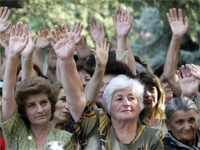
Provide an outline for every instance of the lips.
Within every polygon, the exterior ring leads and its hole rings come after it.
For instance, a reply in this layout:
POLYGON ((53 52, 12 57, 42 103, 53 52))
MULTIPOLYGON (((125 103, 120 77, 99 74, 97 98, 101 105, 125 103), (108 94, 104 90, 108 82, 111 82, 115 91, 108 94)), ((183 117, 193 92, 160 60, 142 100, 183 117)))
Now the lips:
POLYGON ((153 101, 151 100, 144 100, 143 103, 146 104, 152 104, 153 101))
POLYGON ((47 116, 43 115, 40 115, 35 118, 42 119, 46 117, 47 116))

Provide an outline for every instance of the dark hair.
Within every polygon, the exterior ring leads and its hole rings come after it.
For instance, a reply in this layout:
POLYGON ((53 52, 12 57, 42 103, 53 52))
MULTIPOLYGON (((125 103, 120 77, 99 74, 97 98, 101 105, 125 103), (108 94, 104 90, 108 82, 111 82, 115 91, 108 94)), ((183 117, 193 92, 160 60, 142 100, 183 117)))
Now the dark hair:
POLYGON ((164 69, 164 64, 163 64, 157 68, 154 72, 154 74, 158 76, 159 78, 162 74, 164 69))
POLYGON ((124 63, 116 60, 111 59, 113 60, 109 60, 107 63, 105 71, 105 75, 114 75, 116 76, 121 74, 126 75, 132 78, 136 77, 135 76, 130 69, 127 64, 124 63))
POLYGON ((46 79, 42 77, 37 76, 29 78, 28 78, 23 81, 16 89, 15 94, 15 99, 18 105, 18 111, 20 115, 21 119, 22 118, 28 127, 31 124, 26 116, 25 107, 25 103, 27 99, 28 98, 33 95, 42 94, 40 93, 46 94, 50 102, 51 106, 51 117, 50 121, 53 117, 53 114, 55 110, 55 105, 57 101, 57 94, 54 89, 54 86, 46 79))
POLYGON ((78 65, 76 66, 78 71, 80 71, 84 70, 86 72, 92 77, 94 72, 94 69, 89 66, 85 64, 83 65, 78 65))

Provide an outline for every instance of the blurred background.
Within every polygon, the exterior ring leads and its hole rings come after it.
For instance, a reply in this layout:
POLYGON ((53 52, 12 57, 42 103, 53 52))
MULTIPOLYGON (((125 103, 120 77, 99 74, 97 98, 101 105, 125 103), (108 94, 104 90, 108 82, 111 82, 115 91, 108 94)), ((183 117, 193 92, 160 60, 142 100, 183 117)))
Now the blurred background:
MULTIPOLYGON (((182 41, 178 65, 189 63, 200 64, 200 1, 198 0, 20 0, 1 0, 0 2, 1 6, 8 6, 11 10, 11 14, 8 21, 15 25, 19 20, 31 27, 33 31, 45 26, 49 30, 54 28, 54 25, 67 24, 68 22, 70 30, 75 20, 76 21, 80 21, 84 27, 82 33, 87 39, 89 47, 95 47, 90 36, 88 28, 88 20, 95 17, 104 28, 106 36, 111 44, 111 48, 116 48, 116 42, 117 42, 113 26, 112 15, 116 8, 126 9, 130 11, 133 17, 133 23, 132 28, 129 34, 129 40, 131 44, 134 55, 139 56, 142 60, 147 62, 151 66, 153 70, 164 63, 169 44, 171 37, 171 32, 166 15, 170 8, 182 8, 183 16, 187 16, 189 20, 189 28, 182 41)), ((46 63, 47 52, 45 49, 43 55, 44 59, 44 63, 46 63)), ((2 48, 1 50, 3 54, 2 48)))

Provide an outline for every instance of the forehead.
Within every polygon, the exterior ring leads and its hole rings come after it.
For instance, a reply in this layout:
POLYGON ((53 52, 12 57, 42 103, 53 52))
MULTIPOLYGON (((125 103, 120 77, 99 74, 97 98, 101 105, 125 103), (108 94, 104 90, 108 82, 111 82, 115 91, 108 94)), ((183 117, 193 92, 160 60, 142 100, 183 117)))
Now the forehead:
POLYGON ((171 121, 180 119, 185 120, 186 120, 192 117, 196 117, 197 115, 197 113, 193 110, 192 109, 187 111, 181 110, 179 110, 173 113, 170 118, 171 120, 171 121))
POLYGON ((133 94, 133 93, 132 89, 120 89, 122 90, 117 90, 113 93, 113 97, 120 96, 134 95, 133 94))
POLYGON ((66 96, 65 95, 65 93, 63 88, 62 87, 59 91, 58 97, 66 96))
POLYGON ((39 93, 41 94, 31 95, 27 98, 25 102, 26 104, 32 102, 37 102, 35 103, 42 101, 40 100, 48 99, 47 95, 43 93, 39 93))

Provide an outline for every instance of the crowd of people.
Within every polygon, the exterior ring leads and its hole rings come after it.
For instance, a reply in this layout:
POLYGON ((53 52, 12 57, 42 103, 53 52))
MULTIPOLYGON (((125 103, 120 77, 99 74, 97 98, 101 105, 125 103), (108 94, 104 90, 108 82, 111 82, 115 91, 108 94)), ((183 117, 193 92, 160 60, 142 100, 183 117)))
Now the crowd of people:
POLYGON ((118 9, 115 10, 112 16, 113 20, 113 26, 116 33, 117 44, 116 48, 111 47, 105 35, 104 29, 95 18, 89 20, 89 32, 95 44, 94 48, 89 50, 86 37, 81 34, 83 26, 80 22, 74 22, 70 31, 67 24, 55 25, 55 28, 50 30, 44 27, 40 27, 39 32, 37 30, 35 38, 32 35, 32 29, 22 22, 19 22, 11 27, 11 23, 6 22, 12 12, 6 7, 1 7, 0 12, 0 44, 5 52, 5 58, 0 66, 1 70, 0 77, 3 81, 3 85, 0 106, 0 124, 1 132, 0 143, 1 149, 15 150, 22 149, 70 149, 139 149, 167 149, 174 150, 183 149, 188 150, 192 149, 196 150, 200 149, 200 115, 199 111, 200 107, 200 95, 198 91, 200 80, 200 66, 193 64, 183 64, 181 68, 177 68, 179 50, 183 36, 187 32, 189 25, 189 21, 187 17, 182 17, 182 10, 170 9, 166 15, 172 31, 172 37, 166 57, 164 65, 160 66, 153 72, 149 65, 133 54, 128 38, 132 25, 133 19, 130 11, 118 9), (43 69, 42 50, 50 45, 53 49, 48 49, 48 67, 47 74, 44 76, 43 69), (77 57, 74 56, 76 50, 77 57))

